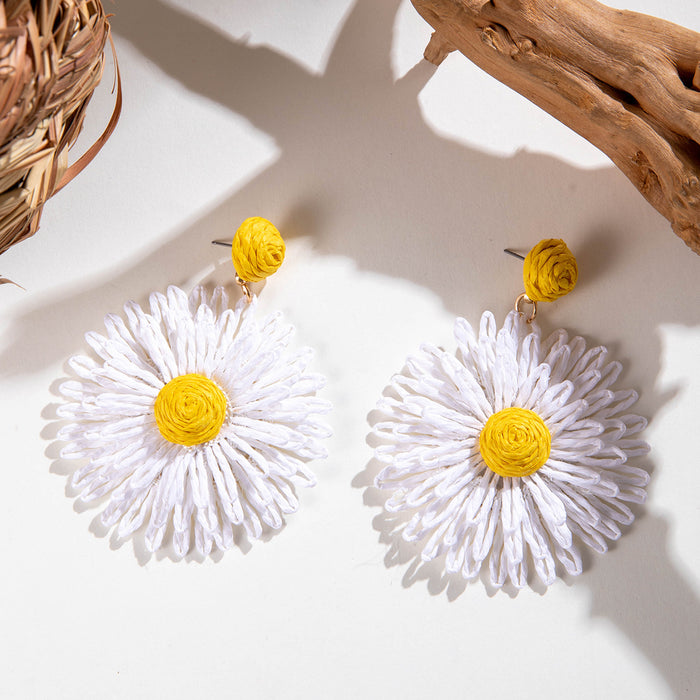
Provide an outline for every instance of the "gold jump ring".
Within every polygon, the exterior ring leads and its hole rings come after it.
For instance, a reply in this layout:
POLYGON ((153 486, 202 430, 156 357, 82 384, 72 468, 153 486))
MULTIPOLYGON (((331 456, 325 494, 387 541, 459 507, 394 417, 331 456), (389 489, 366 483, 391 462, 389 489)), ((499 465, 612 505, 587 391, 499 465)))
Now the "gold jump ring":
POLYGON ((537 312, 537 302, 529 298, 526 293, 521 293, 517 298, 515 302, 514 308, 519 314, 524 315, 524 312, 522 308, 522 304, 530 304, 532 307, 531 314, 526 317, 526 321, 529 325, 536 318, 537 312))

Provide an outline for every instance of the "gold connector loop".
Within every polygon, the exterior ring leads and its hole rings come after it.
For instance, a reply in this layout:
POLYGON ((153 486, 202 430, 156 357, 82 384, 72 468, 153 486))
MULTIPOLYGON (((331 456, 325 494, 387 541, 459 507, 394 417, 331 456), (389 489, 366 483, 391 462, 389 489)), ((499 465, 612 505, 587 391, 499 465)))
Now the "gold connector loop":
POLYGON ((515 311, 522 315, 525 315, 522 305, 527 304, 532 306, 531 312, 525 319, 528 324, 532 323, 536 317, 537 313, 537 302, 530 299, 526 293, 521 293, 517 298, 514 305, 515 311))

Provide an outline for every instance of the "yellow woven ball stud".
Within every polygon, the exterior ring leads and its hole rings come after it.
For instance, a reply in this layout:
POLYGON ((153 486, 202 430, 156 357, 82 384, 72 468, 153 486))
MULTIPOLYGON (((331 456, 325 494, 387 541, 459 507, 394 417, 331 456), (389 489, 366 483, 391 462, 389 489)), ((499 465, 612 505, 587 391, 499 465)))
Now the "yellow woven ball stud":
POLYGON ((537 314, 537 303, 543 301, 553 301, 567 294, 574 289, 578 276, 578 270, 575 257, 562 239, 543 239, 524 257, 509 249, 504 251, 524 261, 523 270, 523 277, 525 292, 518 296, 515 303, 515 310, 524 316, 523 306, 528 304, 532 307, 530 313, 526 318, 528 324, 534 320, 537 314))
POLYGON ((269 221, 261 217, 249 217, 241 224, 235 234, 232 243, 232 260, 238 278, 244 282, 260 282, 277 271, 283 262, 285 254, 285 244, 277 228, 269 221))
POLYGON ((576 259, 563 240, 557 239, 544 239, 534 246, 525 259, 523 269, 523 277, 526 294, 531 301, 553 301, 567 294, 572 291, 577 281, 578 273, 576 259))

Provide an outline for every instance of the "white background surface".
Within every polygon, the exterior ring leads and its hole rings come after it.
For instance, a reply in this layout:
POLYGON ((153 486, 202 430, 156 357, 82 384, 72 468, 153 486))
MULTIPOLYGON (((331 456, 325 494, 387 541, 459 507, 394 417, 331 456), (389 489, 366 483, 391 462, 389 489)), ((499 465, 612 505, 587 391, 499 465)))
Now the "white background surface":
MULTIPOLYGON (((641 698, 700 697, 700 474, 697 444, 700 385, 700 262, 605 157, 564 127, 454 54, 437 71, 420 59, 430 31, 406 1, 374 0, 197 0, 119 0, 111 9, 124 86, 124 111, 119 128, 98 159, 46 207, 39 233, 0 258, 0 272, 27 288, 0 287, 0 428, 3 446, 0 695, 4 698, 641 698), (618 385, 639 390, 638 412, 649 417, 651 487, 638 520, 606 556, 587 555, 584 575, 549 588, 494 592, 479 582, 467 585, 417 561, 415 550, 391 542, 373 477, 366 418, 391 375, 422 341, 452 347, 451 328, 455 314, 475 322, 486 307, 502 318, 521 289, 521 264, 500 252, 506 245, 525 251, 542 237, 564 237, 579 259, 580 281, 575 293, 542 311, 544 330, 563 326, 609 348, 627 367, 618 385), (298 341, 317 348, 316 368, 329 377, 325 396, 335 404, 329 460, 314 467, 320 481, 280 534, 201 561, 147 555, 139 538, 120 543, 99 525, 96 509, 81 506, 67 486, 72 465, 57 458, 56 388, 68 356, 82 350, 84 332, 101 329, 103 316, 168 285, 231 280, 227 252, 209 245, 212 238, 230 238, 239 221, 258 214, 275 221, 288 240, 288 259, 261 294, 265 309, 281 308, 297 328, 298 341)), ((663 16, 700 31, 700 10, 695 0, 630 0, 619 5, 663 16)), ((88 116, 83 145, 100 133, 111 105, 109 69, 88 116)))

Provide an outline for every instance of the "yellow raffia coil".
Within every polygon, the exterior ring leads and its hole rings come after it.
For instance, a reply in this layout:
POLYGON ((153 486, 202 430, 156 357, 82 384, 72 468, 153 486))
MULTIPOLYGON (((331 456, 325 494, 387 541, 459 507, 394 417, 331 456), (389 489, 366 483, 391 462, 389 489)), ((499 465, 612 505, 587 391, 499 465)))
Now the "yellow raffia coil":
POLYGON ((523 279, 527 296, 534 302, 553 301, 569 293, 574 287, 577 281, 578 273, 576 259, 562 239, 543 239, 528 254, 525 259, 523 271, 523 279))
POLYGON ((285 255, 285 244, 279 232, 272 223, 261 217, 250 217, 243 222, 237 230, 232 243, 232 258, 234 267, 239 278, 245 282, 258 282, 273 274, 281 266, 285 255))
POLYGON ((155 401, 154 410, 156 423, 162 437, 169 442, 187 446, 198 445, 209 441, 217 436, 226 417, 227 401, 225 394, 212 380, 200 374, 186 374, 174 378, 161 389, 155 401))
POLYGON ((532 474, 542 467, 548 459, 551 448, 551 434, 541 417, 529 409, 509 407, 491 415, 481 431, 479 438, 479 448, 484 461, 491 470, 504 477, 523 477, 532 474))

